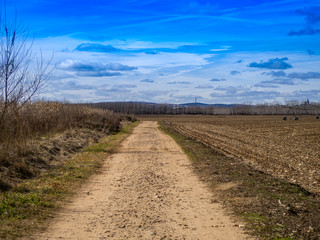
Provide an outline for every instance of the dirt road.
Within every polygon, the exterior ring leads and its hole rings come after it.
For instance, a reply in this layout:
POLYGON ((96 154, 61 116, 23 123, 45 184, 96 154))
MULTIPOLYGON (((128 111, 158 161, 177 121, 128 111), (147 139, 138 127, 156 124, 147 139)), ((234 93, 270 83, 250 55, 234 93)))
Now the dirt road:
POLYGON ((226 214, 220 204, 212 203, 212 195, 203 183, 192 173, 191 166, 188 159, 177 144, 171 138, 160 131, 157 127, 157 122, 145 122, 141 123, 123 143, 117 152, 107 159, 101 173, 93 177, 82 189, 81 193, 53 219, 48 231, 32 239, 146 239, 213 239, 239 240, 248 238, 236 224, 226 214))

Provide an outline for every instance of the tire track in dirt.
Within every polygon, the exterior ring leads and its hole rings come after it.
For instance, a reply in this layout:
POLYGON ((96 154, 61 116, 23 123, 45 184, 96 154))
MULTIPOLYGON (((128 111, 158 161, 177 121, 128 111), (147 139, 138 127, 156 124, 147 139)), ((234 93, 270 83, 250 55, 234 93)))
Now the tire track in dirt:
POLYGON ((223 239, 229 240, 233 239, 240 240, 249 238, 226 214, 221 205, 212 202, 212 195, 203 183, 201 183, 191 170, 191 165, 188 159, 174 140, 159 130, 156 122, 146 122, 141 123, 123 143, 117 152, 108 158, 100 174, 95 176, 84 186, 79 194, 63 209, 58 213, 56 218, 52 220, 47 232, 34 236, 30 239, 155 239, 223 239))

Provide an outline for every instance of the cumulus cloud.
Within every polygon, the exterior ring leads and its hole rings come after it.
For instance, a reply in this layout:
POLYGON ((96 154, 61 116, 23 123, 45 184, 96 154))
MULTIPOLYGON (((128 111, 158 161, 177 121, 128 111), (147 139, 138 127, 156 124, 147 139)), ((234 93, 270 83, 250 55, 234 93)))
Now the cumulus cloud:
POLYGON ((239 93, 238 92, 237 96, 250 97, 259 98, 257 97, 264 98, 271 98, 269 97, 274 98, 280 96, 280 93, 276 91, 244 91, 239 93))
POLYGON ((122 88, 112 87, 113 88, 103 89, 98 89, 95 93, 96 96, 103 96, 103 97, 107 96, 118 97, 118 99, 120 95, 127 95, 131 93, 131 90, 130 90, 126 88, 122 88))
POLYGON ((241 88, 243 87, 237 87, 229 86, 223 87, 225 86, 219 86, 215 88, 215 90, 225 92, 230 94, 234 94, 243 89, 241 88))
POLYGON ((258 91, 248 87, 238 86, 220 86, 216 88, 215 87, 215 92, 211 93, 210 96, 214 98, 219 98, 223 97, 226 98, 235 103, 240 99, 244 101, 256 101, 260 99, 268 99, 277 97, 281 94, 280 93, 276 91, 268 91, 262 90, 264 91, 258 91))
POLYGON ((241 73, 238 71, 231 71, 230 74, 232 75, 236 75, 241 73))
MULTIPOLYGON (((304 72, 306 73, 298 72, 294 72, 287 74, 283 71, 273 71, 269 72, 264 72, 260 74, 267 75, 274 77, 287 77, 287 79, 281 79, 269 80, 274 82, 271 83, 275 83, 278 82, 278 84, 286 84, 293 80, 290 79, 298 79, 306 81, 310 79, 315 79, 320 78, 320 72, 304 72), (282 81, 283 83, 280 82, 282 81)), ((288 85, 292 85, 294 84, 290 84, 288 85)), ((266 82, 265 80, 264 82, 266 82)))
POLYGON ((185 85, 190 84, 190 82, 182 81, 174 81, 172 82, 167 82, 167 84, 187 84, 185 85))
POLYGON ((75 75, 71 73, 67 73, 63 71, 64 72, 60 71, 54 71, 51 77, 50 76, 50 81, 57 81, 68 78, 76 78, 76 76, 75 75))
POLYGON ((137 86, 133 84, 120 84, 112 86, 115 88, 120 88, 118 89, 123 88, 136 88, 137 86))
POLYGON ((139 69, 136 67, 132 67, 125 65, 124 65, 117 63, 111 63, 109 64, 103 65, 103 68, 104 66, 107 70, 116 71, 129 71, 139 69))
POLYGON ((117 52, 121 50, 114 47, 110 45, 106 45, 90 43, 84 43, 79 45, 75 48, 76 51, 80 51, 97 52, 103 52, 107 53, 112 52, 117 52))
POLYGON ((128 71, 135 70, 138 68, 136 67, 132 67, 125 65, 124 65, 117 63, 102 64, 98 63, 84 63, 80 61, 72 60, 69 59, 62 62, 58 65, 58 68, 71 71, 106 71, 104 70, 113 71, 128 71))
POLYGON ((258 83, 254 85, 255 87, 266 88, 279 88, 279 86, 271 83, 265 83, 261 82, 259 83, 258 83))
POLYGON ((271 98, 273 99, 280 96, 280 92, 274 91, 259 91, 248 89, 237 89, 237 91, 236 91, 231 87, 228 89, 231 91, 226 91, 223 93, 217 93, 215 92, 210 94, 210 96, 214 98, 217 97, 224 97, 229 98, 234 102, 236 102, 237 99, 241 99, 245 98, 247 100, 267 99, 271 98))
POLYGON ((170 92, 171 91, 161 90, 140 90, 142 91, 134 92, 133 98, 139 100, 137 101, 141 101, 154 102, 158 103, 161 102, 167 102, 168 95, 170 92))
POLYGON ((214 78, 209 81, 216 82, 226 81, 226 79, 220 79, 214 78))
POLYGON ((148 79, 144 79, 139 82, 150 83, 154 83, 154 80, 148 79))
POLYGON ((305 16, 305 20, 307 27, 298 31, 295 31, 293 30, 288 33, 288 36, 299 36, 320 34, 320 29, 315 28, 316 24, 318 24, 320 21, 320 7, 312 6, 314 7, 310 7, 297 10, 296 13, 300 15, 305 16))
POLYGON ((282 78, 280 79, 278 79, 268 80, 260 82, 260 83, 265 84, 272 84, 287 85, 296 85, 293 80, 294 79, 282 78))
POLYGON ((107 96, 113 100, 114 101, 123 101, 123 98, 126 97, 132 97, 136 95, 136 93, 134 93, 133 89, 137 87, 136 85, 132 84, 116 84, 118 85, 114 85, 111 87, 107 87, 103 86, 101 87, 97 87, 95 93, 96 96, 103 96, 103 97, 107 96))
POLYGON ((285 77, 286 75, 287 74, 283 71, 273 71, 269 72, 264 72, 260 74, 271 76, 274 77, 285 77))
POLYGON ((102 64, 96 63, 84 63, 80 61, 70 60, 64 60, 66 61, 59 63, 58 68, 63 70, 77 72, 75 73, 79 76, 97 77, 110 76, 117 76, 121 75, 120 71, 131 71, 137 69, 136 67, 132 67, 125 65, 124 65, 117 63, 102 64))
POLYGON ((206 89, 213 88, 213 86, 206 84, 204 85, 199 85, 194 88, 201 89, 206 89))
POLYGON ((94 86, 88 85, 79 84, 77 81, 69 81, 65 82, 59 82, 59 84, 53 83, 50 85, 53 86, 55 90, 87 90, 94 89, 94 86))
POLYGON ((298 72, 294 72, 289 74, 288 73, 288 78, 292 78, 304 80, 315 79, 320 78, 320 72, 308 72, 304 73, 298 72))
POLYGON ((148 97, 152 98, 158 96, 162 96, 166 95, 170 93, 169 91, 161 90, 142 90, 144 91, 139 91, 139 94, 143 97, 147 96, 148 97))
POLYGON ((248 67, 257 68, 277 69, 285 69, 292 68, 292 65, 291 65, 284 61, 286 61, 289 59, 285 57, 286 58, 277 58, 271 59, 266 62, 264 62, 260 61, 259 63, 255 62, 250 63, 248 66, 248 67))
POLYGON ((85 77, 104 77, 119 76, 122 74, 118 72, 99 71, 97 72, 83 71, 85 72, 77 72, 76 75, 82 77, 80 76, 85 77))
POLYGON ((306 96, 310 98, 318 99, 320 95, 320 90, 305 90, 307 91, 302 90, 298 90, 294 92, 294 95, 299 98, 304 98, 305 100, 306 96))

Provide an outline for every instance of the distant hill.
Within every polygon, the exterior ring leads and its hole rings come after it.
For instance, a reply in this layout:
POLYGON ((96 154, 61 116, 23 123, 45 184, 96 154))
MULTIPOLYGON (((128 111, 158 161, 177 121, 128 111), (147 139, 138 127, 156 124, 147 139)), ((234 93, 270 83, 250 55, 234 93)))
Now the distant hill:
POLYGON ((194 106, 204 107, 208 107, 212 106, 213 107, 230 108, 240 106, 242 106, 242 104, 213 104, 197 103, 186 103, 182 104, 178 104, 178 105, 190 107, 196 107, 194 106))
POLYGON ((198 106, 199 107, 209 107, 228 108, 243 106, 243 104, 214 104, 198 103, 193 102, 193 103, 172 104, 173 103, 155 103, 151 102, 135 101, 128 101, 124 102, 99 102, 95 104, 116 104, 120 103, 122 104, 124 103, 128 104, 132 104, 151 105, 160 105, 177 106, 194 107, 198 106))
POLYGON ((206 107, 211 106, 211 104, 199 103, 185 103, 183 104, 178 104, 176 105, 187 106, 195 106, 206 107))

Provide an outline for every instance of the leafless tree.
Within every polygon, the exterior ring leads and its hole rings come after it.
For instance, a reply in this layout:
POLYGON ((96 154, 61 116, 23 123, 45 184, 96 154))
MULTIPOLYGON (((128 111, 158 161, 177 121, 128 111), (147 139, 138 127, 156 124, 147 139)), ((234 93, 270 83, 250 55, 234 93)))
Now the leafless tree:
POLYGON ((32 52, 33 44, 33 40, 29 44, 29 38, 27 29, 23 27, 23 24, 17 22, 17 15, 15 12, 13 20, 8 20, 6 5, 0 17, 0 121, 16 112, 31 100, 44 84, 46 80, 50 75, 52 69, 48 69, 51 61, 45 64, 41 52, 39 58, 32 52))

